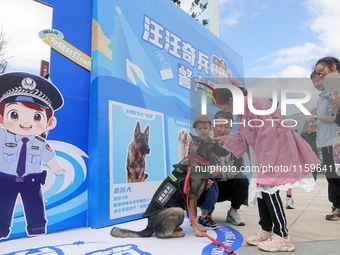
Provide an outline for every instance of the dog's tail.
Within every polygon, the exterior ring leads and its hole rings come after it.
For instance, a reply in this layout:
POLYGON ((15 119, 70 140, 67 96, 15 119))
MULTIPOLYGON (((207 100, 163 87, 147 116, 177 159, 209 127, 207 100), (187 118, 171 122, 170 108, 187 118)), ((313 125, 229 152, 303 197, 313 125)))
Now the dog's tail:
POLYGON ((140 231, 135 231, 127 229, 117 228, 118 227, 113 227, 111 231, 111 235, 115 237, 126 238, 131 238, 146 237, 150 237, 154 232, 152 228, 148 228, 147 226, 144 230, 140 231))

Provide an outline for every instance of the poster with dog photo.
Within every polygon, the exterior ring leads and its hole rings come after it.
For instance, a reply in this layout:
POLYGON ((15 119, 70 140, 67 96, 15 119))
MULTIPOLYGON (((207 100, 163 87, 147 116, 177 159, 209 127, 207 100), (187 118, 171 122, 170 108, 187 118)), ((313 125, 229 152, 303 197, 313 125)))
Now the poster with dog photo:
POLYGON ((162 113, 157 112, 113 101, 109 101, 109 148, 110 180, 110 218, 116 220, 122 219, 127 220, 135 219, 141 216, 147 206, 154 192, 161 182, 167 175, 166 169, 165 146, 164 117, 162 113))
POLYGON ((168 141, 168 160, 169 158, 168 166, 169 174, 173 169, 173 165, 176 164, 182 160, 184 156, 188 153, 189 145, 191 140, 190 131, 190 121, 186 119, 174 117, 174 118, 170 117, 167 119, 168 141))
POLYGON ((166 177, 165 152, 164 121, 164 117, 162 113, 157 112, 117 102, 110 101, 109 117, 110 133, 109 137, 110 141, 110 167, 112 174, 112 183, 116 184, 123 183, 133 183, 140 182, 161 181, 166 177))

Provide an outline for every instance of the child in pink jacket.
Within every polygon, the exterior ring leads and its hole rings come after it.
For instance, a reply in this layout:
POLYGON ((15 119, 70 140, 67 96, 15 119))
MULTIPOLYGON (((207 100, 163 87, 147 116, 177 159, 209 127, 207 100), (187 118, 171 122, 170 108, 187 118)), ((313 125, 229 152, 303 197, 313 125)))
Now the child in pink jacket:
MULTIPOLYGON (((320 165, 320 161, 316 156, 307 142, 289 126, 289 124, 278 108, 270 115, 256 115, 249 110, 247 95, 247 90, 242 87, 237 85, 242 90, 245 97, 244 104, 244 115, 236 115, 235 122, 238 126, 238 133, 219 138, 236 157, 241 157, 243 153, 247 152, 253 166, 258 166, 250 170, 257 172, 256 185, 256 191, 261 230, 253 236, 246 238, 245 241, 250 245, 257 245, 261 250, 273 252, 280 251, 295 251, 295 246, 288 234, 287 223, 283 205, 279 195, 279 189, 287 190, 289 188, 300 187, 308 191, 312 190, 315 184, 311 171, 320 165)), ((233 112, 233 96, 230 90, 226 88, 217 88, 216 91, 220 96, 222 102, 216 104, 217 107, 228 112, 233 112)), ((258 110, 265 110, 271 108, 272 102, 264 98, 253 96, 253 107, 258 110)))

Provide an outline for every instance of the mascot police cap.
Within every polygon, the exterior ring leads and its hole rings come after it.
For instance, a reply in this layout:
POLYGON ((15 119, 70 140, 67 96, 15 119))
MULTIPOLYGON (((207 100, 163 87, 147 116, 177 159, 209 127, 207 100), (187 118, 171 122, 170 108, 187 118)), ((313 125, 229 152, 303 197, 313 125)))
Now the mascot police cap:
POLYGON ((40 76, 35 75, 30 73, 20 72, 8 72, 0 75, 0 103, 19 102, 29 102, 38 104, 43 107, 47 107, 55 111, 61 108, 63 104, 63 98, 59 90, 55 86, 55 85, 48 80, 40 76))

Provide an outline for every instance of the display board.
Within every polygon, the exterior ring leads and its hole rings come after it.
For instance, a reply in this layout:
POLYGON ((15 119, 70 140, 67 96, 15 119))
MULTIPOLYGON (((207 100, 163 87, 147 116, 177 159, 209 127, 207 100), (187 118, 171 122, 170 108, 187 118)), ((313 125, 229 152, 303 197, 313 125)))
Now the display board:
MULTIPOLYGON (((36 157, 26 159, 34 164, 40 163, 39 170, 43 173, 45 169, 47 173, 45 184, 41 184, 41 200, 44 206, 43 208, 35 208, 36 200, 29 197, 28 188, 18 196, 13 211, 11 205, 7 209, 2 207, 9 216, 11 227, 7 236, 7 226, 0 230, 0 240, 4 241, 17 238, 52 233, 74 228, 85 227, 87 223, 88 201, 88 144, 90 76, 90 71, 74 61, 77 57, 74 53, 82 52, 90 56, 91 34, 92 2, 78 0, 70 2, 66 1, 45 0, 34 4, 45 4, 53 8, 53 14, 52 23, 40 31, 35 31, 34 35, 38 40, 44 35, 58 31, 63 35, 63 41, 56 41, 57 34, 49 38, 51 44, 74 56, 73 60, 60 53, 51 46, 51 58, 44 61, 49 63, 48 79, 41 82, 33 76, 40 73, 32 73, 33 68, 39 70, 39 66, 30 68, 26 70, 10 70, 28 84, 32 76, 37 89, 41 89, 40 84, 53 84, 61 94, 62 102, 59 109, 53 109, 54 123, 46 129, 43 136, 36 134, 36 141, 42 141, 46 138, 47 149, 55 152, 55 158, 61 168, 65 169, 65 173, 55 174, 52 166, 36 157), (47 224, 42 223, 38 232, 32 224, 35 215, 27 212, 34 208, 36 216, 42 214, 47 224), (80 17, 75 17, 74 13, 81 13, 80 17), (22 201, 25 195, 25 208, 22 201), (17 72, 25 73, 22 77, 17 72)), ((31 45, 27 44, 19 51, 23 54, 31 52, 31 45)), ((28 151, 37 151, 41 148, 34 144, 28 147, 28 151)), ((10 196, 7 191, 7 196, 1 198, 1 204, 5 205, 10 196)), ((30 184, 25 172, 23 179, 26 186, 30 184)), ((23 81, 21 84, 14 84, 30 90, 23 81)), ((19 147, 21 142, 11 144, 13 148, 19 147)), ((41 40, 41 47, 46 46, 43 40, 41 40)), ((2 179, 8 186, 10 181, 2 179)), ((51 96, 52 106, 55 99, 51 96)), ((18 183, 13 183, 13 187, 17 187, 18 183)), ((7 83, 3 80, 2 87, 7 83)), ((45 92, 48 98, 50 92, 45 92)), ((15 43, 14 39, 8 43, 15 43)), ((21 135, 20 131, 14 135, 21 135)), ((30 17, 35 17, 33 12, 30 17)), ((42 93, 37 96, 42 97, 42 93)), ((28 113, 29 109, 24 109, 28 113)), ((8 130, 7 126, 3 127, 8 130)))
POLYGON ((192 108, 190 96, 192 91, 202 93, 198 87, 192 85, 192 78, 222 78, 243 77, 242 58, 207 29, 170 1, 142 0, 119 1, 105 0, 95 1, 93 10, 92 53, 90 128, 90 145, 89 149, 90 165, 90 175, 89 226, 96 228, 140 218, 156 188, 172 169, 172 165, 179 162, 183 154, 183 146, 184 133, 190 131, 190 116, 192 108), (145 139, 143 144, 139 144, 141 135, 145 139))
MULTIPOLYGON (((62 102, 57 109, 53 112, 56 122, 50 123, 44 134, 47 144, 46 149, 53 148, 58 164, 66 172, 62 174, 54 174, 50 165, 42 162, 40 171, 47 170, 46 182, 42 186, 42 198, 46 220, 46 231, 42 234, 82 227, 98 228, 141 218, 155 190, 172 169, 172 165, 178 163, 186 152, 191 124, 192 104, 191 95, 193 91, 199 95, 203 90, 191 83, 194 78, 207 79, 243 77, 242 58, 207 29, 170 1, 144 0, 101 0, 87 1, 45 0, 37 2, 49 5, 53 10, 52 25, 36 32, 36 36, 41 39, 41 44, 50 46, 49 74, 43 83, 53 84, 59 93, 62 102)), ((13 214, 13 220, 9 235, 0 233, 0 241, 34 235, 27 234, 27 219, 19 196, 14 208, 9 208, 7 214, 13 214)), ((21 81, 27 81, 30 71, 16 70, 28 74, 21 81)))

